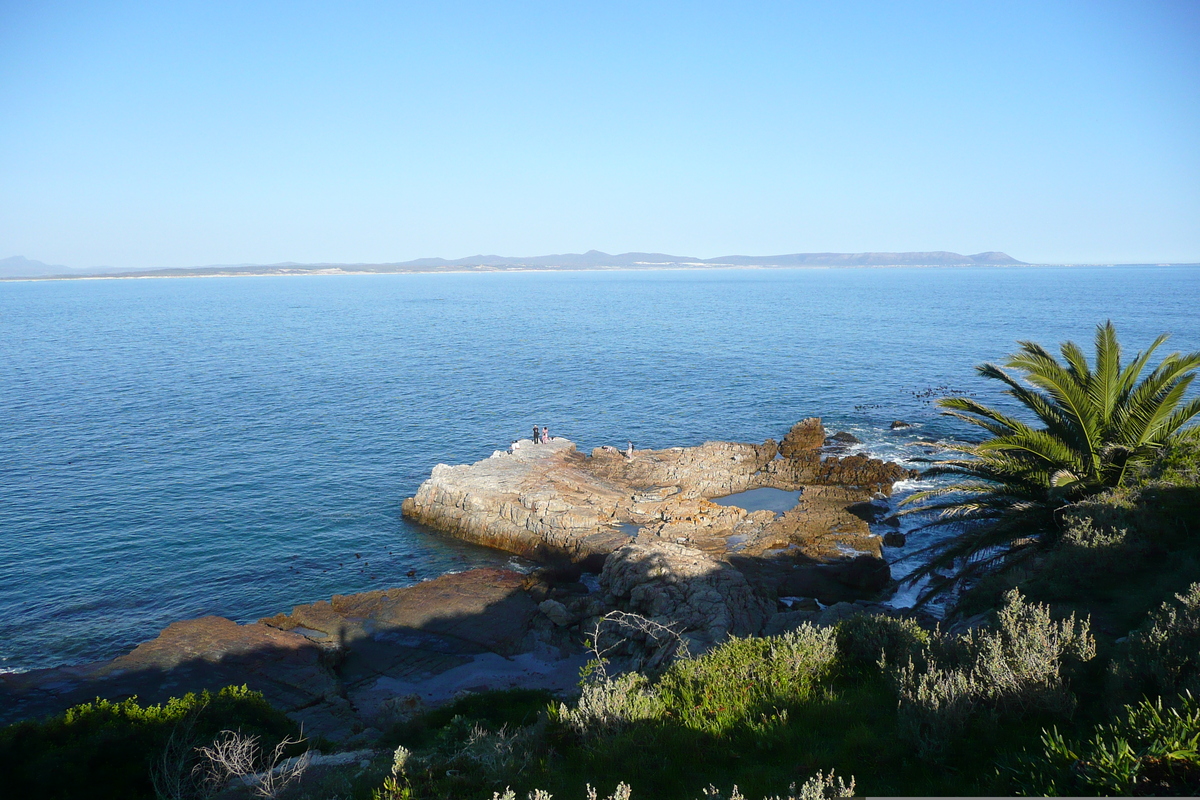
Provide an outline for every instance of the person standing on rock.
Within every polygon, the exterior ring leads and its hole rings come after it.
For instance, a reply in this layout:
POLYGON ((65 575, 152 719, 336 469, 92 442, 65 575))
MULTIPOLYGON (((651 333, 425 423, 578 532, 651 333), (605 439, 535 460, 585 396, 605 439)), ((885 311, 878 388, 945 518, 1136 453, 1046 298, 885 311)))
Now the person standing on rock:
POLYGON ((540 443, 541 439, 539 429, 537 425, 533 425, 533 431, 532 440, 534 444, 540 443))
POLYGON ((541 430, 541 438, 543 443, 550 443, 550 437, 548 433, 548 427, 543 426, 541 430))
POLYGON ((627 441, 627 449, 625 454, 628 458, 632 458, 634 453, 634 449, 632 441, 627 441))

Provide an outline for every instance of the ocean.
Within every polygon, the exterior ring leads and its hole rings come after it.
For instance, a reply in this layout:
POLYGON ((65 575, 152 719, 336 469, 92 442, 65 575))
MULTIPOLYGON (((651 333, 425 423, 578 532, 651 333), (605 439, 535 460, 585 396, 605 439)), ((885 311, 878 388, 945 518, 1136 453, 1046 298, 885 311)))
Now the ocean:
MULTIPOLYGON (((151 638, 172 621, 214 613, 246 622, 333 595, 410 584, 458 569, 514 563, 509 556, 418 528, 402 519, 399 507, 437 463, 473 463, 542 424, 587 451, 602 444, 656 448, 721 440, 779 439, 799 418, 816 416, 863 439, 862 451, 920 466, 931 454, 915 441, 964 434, 964 426, 939 415, 932 401, 955 391, 1002 403, 997 386, 974 375, 975 364, 1001 360, 1027 338, 1051 347, 1071 337, 1089 351, 1096 324, 1112 318, 1129 356, 1166 330, 1174 335, 1165 350, 1200 351, 1200 267, 1125 267, 603 271, 101 280, 0 283, 0 670, 21 670, 114 657, 151 638), (894 419, 915 427, 891 432, 894 419)), ((890 558, 907 559, 927 541, 921 534, 890 558)))

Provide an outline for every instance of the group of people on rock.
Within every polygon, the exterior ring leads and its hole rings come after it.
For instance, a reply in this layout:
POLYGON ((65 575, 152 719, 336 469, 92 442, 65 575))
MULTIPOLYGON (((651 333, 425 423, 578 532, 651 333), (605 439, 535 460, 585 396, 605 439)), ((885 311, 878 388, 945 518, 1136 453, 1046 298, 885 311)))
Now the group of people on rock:
MULTIPOLYGON (((532 442, 535 444, 543 444, 552 442, 552 438, 549 434, 547 425, 540 427, 535 424, 532 428, 532 442)), ((634 454, 634 447, 632 441, 628 441, 624 455, 629 458, 633 458, 634 454)), ((519 446, 519 441, 514 441, 510 446, 508 451, 510 454, 519 446)), ((614 451, 616 449, 606 445, 604 449, 614 451)))

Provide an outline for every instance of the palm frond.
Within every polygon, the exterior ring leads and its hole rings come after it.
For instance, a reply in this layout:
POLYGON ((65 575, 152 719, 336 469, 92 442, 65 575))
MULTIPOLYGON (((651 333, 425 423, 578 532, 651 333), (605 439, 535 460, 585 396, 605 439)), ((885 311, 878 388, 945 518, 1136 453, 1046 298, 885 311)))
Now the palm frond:
POLYGON ((949 524, 961 526, 961 533, 929 550, 930 561, 914 574, 933 577, 937 570, 955 564, 958 576, 936 578, 935 585, 951 584, 970 573, 1014 557, 1016 541, 1052 541, 1059 535, 1055 512, 1066 505, 1122 483, 1131 466, 1148 464, 1163 445, 1179 440, 1200 440, 1200 399, 1186 399, 1200 365, 1200 353, 1167 355, 1146 375, 1150 359, 1169 337, 1164 333, 1123 367, 1115 326, 1110 320, 1096 327, 1094 365, 1079 346, 1069 341, 1061 345, 1062 362, 1036 342, 1019 341, 1019 349, 1004 362, 1004 369, 989 362, 975 368, 982 377, 1002 382, 1007 393, 1035 416, 1037 428, 1011 414, 961 396, 937 401, 945 414, 989 431, 992 437, 980 443, 951 446, 958 457, 941 462, 926 473, 955 477, 953 483, 919 492, 906 499, 899 513, 931 516, 918 530, 949 524))
POLYGON ((1170 334, 1165 333, 1158 336, 1146 350, 1138 354, 1131 363, 1122 370, 1119 382, 1120 389, 1118 395, 1120 400, 1126 399, 1136 386, 1139 377, 1155 351, 1170 338, 1170 334))
POLYGON ((1110 420, 1113 411, 1120 399, 1120 347, 1113 324, 1110 319, 1103 326, 1098 326, 1095 339, 1096 357, 1096 367, 1088 387, 1091 400, 1098 410, 1101 420, 1110 420))

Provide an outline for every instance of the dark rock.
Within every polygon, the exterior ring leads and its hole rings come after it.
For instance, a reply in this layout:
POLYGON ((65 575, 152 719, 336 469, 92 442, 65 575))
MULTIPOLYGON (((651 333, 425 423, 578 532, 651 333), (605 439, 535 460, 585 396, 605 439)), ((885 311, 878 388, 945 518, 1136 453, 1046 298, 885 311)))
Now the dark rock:
POLYGON ((536 605, 525 589, 526 577, 514 571, 496 568, 484 568, 443 576, 408 588, 384 590, 345 596, 335 594, 330 602, 323 601, 295 607, 290 615, 277 615, 260 621, 283 631, 299 627, 319 631, 349 644, 393 630, 413 630, 467 644, 476 652, 489 651, 508 656, 523 652, 528 625, 536 610, 536 605))
POLYGON ((668 620, 699 649, 692 649, 694 654, 722 642, 731 635, 744 636, 758 632, 774 611, 774 604, 754 589, 742 573, 728 563, 718 561, 697 550, 677 544, 660 542, 624 546, 609 556, 599 579, 602 586, 616 599, 619 608, 657 620, 668 620))
POLYGON ((877 594, 889 585, 891 579, 890 568, 883 560, 866 555, 831 564, 797 565, 790 569, 769 574, 762 570, 756 577, 758 583, 766 588, 773 588, 779 596, 795 596, 814 597, 826 606, 840 602, 850 602, 877 594))
POLYGON ((883 545, 890 547, 904 547, 906 544, 906 537, 903 533, 897 532, 889 532, 883 536, 883 545))
POLYGON ((864 555, 839 564, 831 565, 827 568, 834 571, 835 579, 846 585, 864 592, 878 592, 887 586, 891 579, 890 568, 886 562, 873 557, 864 555))
POLYGON ((767 636, 778 636, 798 629, 805 623, 811 621, 816 614, 817 610, 798 609, 781 612, 770 619, 763 630, 762 635, 767 636))
POLYGON ((825 626, 832 626, 841 621, 860 614, 867 613, 863 607, 851 602, 838 602, 823 609, 812 617, 811 622, 816 625, 825 626))
POLYGON ((136 695, 143 704, 160 703, 189 691, 216 690, 228 685, 245 685, 262 692, 270 704, 286 712, 300 711, 339 693, 323 647, 303 635, 256 624, 240 625, 223 617, 209 616, 171 624, 156 638, 137 647, 132 652, 108 662, 0 676, 0 724, 58 713, 69 707, 101 697, 117 700, 136 695))
POLYGON ((893 527, 900 527, 900 520, 898 515, 892 513, 892 515, 885 517, 881 522, 886 525, 893 527))
POLYGON ((892 422, 890 426, 890 430, 896 430, 909 428, 913 427, 912 424, 904 421, 897 420, 892 422))
POLYGON ((813 485, 842 486, 868 489, 888 494, 894 482, 917 476, 915 471, 906 469, 895 463, 874 459, 864 455, 832 456, 822 459, 819 451, 805 451, 792 458, 777 460, 766 465, 762 471, 765 485, 800 488, 813 485))
POLYGON ((838 432, 824 439, 827 446, 832 445, 848 445, 862 443, 859 439, 852 434, 845 432, 838 432))
POLYGON ((869 523, 875 523, 881 520, 889 511, 888 507, 879 505, 873 502, 864 501, 864 502, 855 503, 847 507, 847 511, 869 523))
POLYGON ((788 610, 797 611, 816 611, 820 610, 820 605, 814 598, 803 597, 799 598, 794 598, 788 610))
POLYGON ((539 604, 538 608, 544 614, 557 626, 564 627, 571 625, 579 620, 579 616, 571 613, 564 604, 552 599, 548 599, 539 604))

